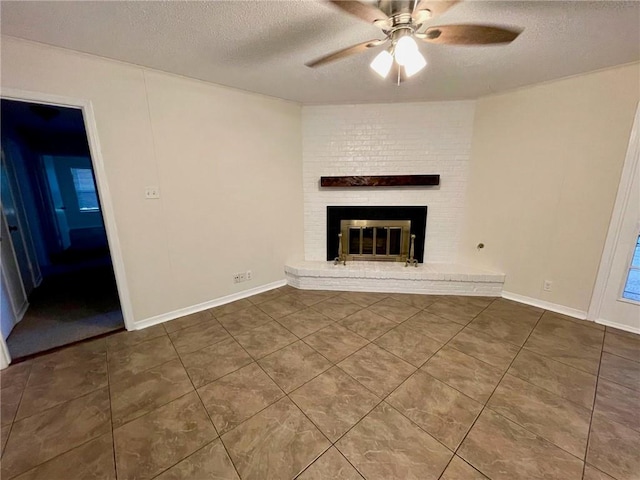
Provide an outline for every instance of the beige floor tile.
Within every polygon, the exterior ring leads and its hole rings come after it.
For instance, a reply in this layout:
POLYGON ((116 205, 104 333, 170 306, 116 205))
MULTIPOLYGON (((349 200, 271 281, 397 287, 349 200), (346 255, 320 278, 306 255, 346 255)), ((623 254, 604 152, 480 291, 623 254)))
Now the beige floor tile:
POLYGON ((466 354, 500 369, 506 370, 520 350, 518 346, 504 342, 498 340, 490 336, 472 329, 462 329, 447 345, 466 354))
POLYGON ((392 479, 415 480, 437 480, 452 457, 452 453, 430 436, 388 405, 384 401, 343 437, 336 445, 340 451, 363 475, 368 480, 387 480, 392 479))
POLYGON ((32 360, 9 365, 6 369, 0 371, 0 387, 3 388, 16 385, 25 386, 28 380, 33 363, 32 360))
POLYGON ((334 296, 315 304, 312 308, 327 316, 335 321, 340 320, 362 309, 362 307, 340 296, 334 296))
POLYGON ((404 321, 411 317, 421 310, 407 303, 399 301, 392 298, 387 298, 370 306, 368 309, 394 322, 399 323, 404 321))
POLYGON ((604 473, 589 465, 586 465, 584 473, 583 480, 615 480, 614 478, 604 473))
POLYGON ((13 425, 9 424, 4 426, 0 426, 0 457, 3 455, 10 432, 12 426, 13 425))
POLYGON ((559 362, 536 354, 523 348, 515 359, 508 373, 527 381, 550 392, 587 408, 592 408, 595 395, 597 377, 559 362))
POLYGON ((369 292, 342 292, 340 296, 364 308, 387 298, 390 295, 385 293, 369 292))
POLYGON ((328 450, 298 477, 297 480, 327 480, 331 479, 342 480, 363 480, 363 478, 357 471, 336 449, 332 447, 328 450))
POLYGON ((218 438, 212 442, 188 457, 158 476, 155 480, 185 480, 189 479, 198 480, 202 479, 225 480, 240 480, 234 467, 223 445, 218 438))
POLYGON ((257 307, 274 319, 279 319, 297 311, 305 309, 308 306, 298 300, 294 295, 285 295, 259 304, 257 307))
POLYGON ((601 353, 600 349, 583 347, 578 347, 568 339, 560 337, 550 338, 547 336, 538 335, 534 332, 523 347, 527 350, 591 374, 596 375, 598 371, 598 367, 601 353))
POLYGON ((408 294, 396 293, 391 295, 391 299, 392 298, 400 302, 414 307, 420 310, 427 308, 430 305, 438 301, 439 297, 435 295, 417 294, 408 294))
POLYGON ((86 395, 70 401, 20 421, 14 423, 7 443, 2 461, 2 478, 10 478, 100 436, 111 432, 109 397, 107 387, 86 395))
POLYGON ((112 382, 120 381, 129 376, 178 358, 177 354, 170 339, 166 335, 133 346, 124 348, 114 352, 110 352, 108 356, 108 366, 109 380, 112 382))
POLYGON ((289 393, 302 385, 330 367, 331 363, 305 343, 299 341, 282 349, 259 360, 259 363, 266 372, 285 392, 289 393))
POLYGON ((607 326, 605 328, 605 332, 608 333, 614 334, 627 337, 627 338, 636 339, 640 338, 639 334, 626 331, 607 326))
POLYGON ((468 327, 474 330, 479 331, 500 341, 513 344, 517 346, 522 346, 536 325, 538 318, 528 316, 524 319, 517 317, 502 316, 501 314, 486 309, 469 323, 468 327))
POLYGON ((217 437, 215 430, 206 413, 196 393, 192 392, 126 424, 114 430, 115 455, 118 479, 123 480, 152 478, 193 453, 217 437))
POLYGON ((247 299, 242 299, 233 302, 210 309, 211 313, 218 319, 223 316, 232 313, 251 307, 253 304, 247 299))
POLYGON ((595 404, 594 411, 604 417, 611 421, 615 421, 635 430, 640 432, 640 391, 630 389, 607 380, 601 377, 598 382, 597 394, 595 404))
POLYGON ((343 326, 363 337, 369 340, 373 340, 385 333, 397 325, 398 324, 381 316, 368 309, 365 309, 355 313, 338 322, 343 326))
POLYGON ((186 354, 181 356, 182 361, 186 368, 189 376, 196 387, 200 387, 249 364, 253 361, 250 355, 232 338, 229 338, 220 342, 192 353, 186 354))
POLYGON ((457 448, 484 406, 424 372, 418 371, 401 385, 388 397, 387 402, 393 406, 401 413, 413 421, 431 435, 452 450, 457 448))
POLYGON ((285 293, 278 289, 274 289, 246 298, 254 305, 256 305, 279 298, 285 295, 285 293))
POLYGON ((217 430, 221 434, 238 425, 245 420, 284 396, 283 392, 264 372, 255 362, 199 389, 198 393, 217 430))
POLYGON ((421 369, 425 372, 481 403, 486 402, 502 377, 502 371, 452 348, 444 347, 425 364, 421 369))
POLYGON ((356 381, 337 367, 333 367, 290 394, 290 397, 307 416, 333 443, 379 403, 379 399, 356 381))
POLYGON ((171 333, 181 329, 191 327, 215 320, 214 316, 210 310, 205 310, 181 317, 170 321, 163 324, 167 332, 171 333))
POLYGON ((110 394, 112 410, 112 420, 114 428, 118 427, 192 391, 193 387, 185 370, 180 360, 174 360, 137 374, 129 376, 119 382, 110 383, 110 394))
POLYGON ((296 290, 289 293, 291 295, 308 307, 316 304, 331 297, 336 296, 337 292, 322 291, 316 290, 296 290))
POLYGON ((600 377, 605 378, 619 384, 635 390, 640 390, 640 363, 636 362, 604 352, 602 355, 600 370, 600 377))
POLYGON ((619 480, 636 480, 640 471, 640 457, 637 452, 640 444, 640 433, 624 425, 609 420, 595 412, 592 421, 587 458, 587 462, 599 470, 608 474, 619 480))
POLYGON ((419 367, 431 357, 444 344, 419 333, 404 325, 399 325, 374 341, 374 343, 406 361, 414 366, 419 367))
POLYGON ((638 362, 640 362, 640 335, 636 335, 635 337, 620 335, 608 332, 605 334, 604 351, 638 362))
POLYGON ((272 321, 253 329, 234 336, 238 342, 255 360, 263 357, 298 340, 296 336, 275 321, 272 321))
POLYGON ((354 333, 338 324, 333 324, 305 338, 304 342, 310 346, 332 362, 337 363, 361 348, 368 344, 367 340, 354 333))
POLYGON ((459 324, 430 313, 423 311, 417 314, 406 321, 402 325, 406 326, 424 335, 444 344, 457 334, 464 327, 459 324))
POLYGON ((581 480, 583 468, 583 462, 567 452, 490 410, 485 409, 478 419, 465 439, 457 454, 474 467, 493 480, 512 480, 516 479, 539 480, 555 479, 570 480, 581 480))
POLYGON ((252 307, 243 309, 221 316, 217 317, 218 321, 233 335, 236 335, 260 326, 272 321, 272 318, 270 317, 255 306, 250 306, 252 307))
POLYGON ((527 305, 502 298, 497 298, 489 305, 485 311, 494 315, 517 320, 522 320, 527 322, 536 321, 541 317, 544 312, 544 310, 540 308, 527 305))
POLYGON ((427 312, 440 316, 446 319, 466 326, 472 319, 485 309, 485 306, 482 306, 469 303, 461 303, 449 300, 445 299, 434 303, 427 308, 426 309, 427 312))
POLYGON ((502 299, 477 297, 298 290, 287 286, 139 331, 123 332, 81 343, 11 366, 0 373, 2 478, 22 480, 73 478, 122 479, 293 479, 362 479, 517 480, 638 480, 640 433, 640 336, 502 299), (594 409, 588 445, 586 436, 594 409))
POLYGON ((456 455, 452 459, 442 476, 440 480, 488 480, 487 477, 482 474, 456 455))
POLYGON ((326 316, 310 308, 306 308, 277 320, 284 327, 300 338, 305 337, 333 323, 333 320, 326 316))
MULTIPOLYGON (((24 388, 18 384, 0 389, 0 418, 1 420, 0 425, 8 425, 12 423, 16 417, 16 414, 19 408, 24 388)), ((36 410, 32 413, 37 413, 42 410, 44 409, 36 410)))
POLYGON ((106 355, 100 354, 83 363, 70 365, 66 364, 63 368, 53 365, 49 362, 37 364, 33 366, 29 383, 23 393, 19 411, 16 418, 20 419, 43 411, 52 407, 94 391, 107 385, 108 381, 106 355))
POLYGON ((205 323, 172 332, 169 336, 177 352, 182 355, 188 353, 196 351, 200 349, 219 342, 230 337, 229 335, 219 322, 213 319, 205 323))
POLYGON ((414 366, 373 344, 372 343, 360 350, 338 364, 339 367, 382 399, 390 393, 416 370, 414 366))
POLYGON ((591 410, 577 405, 520 379, 507 374, 501 382, 486 406, 530 431, 544 438, 577 457, 583 459, 585 454, 591 416, 591 410))
POLYGON ((486 308, 497 300, 501 299, 497 297, 475 296, 453 295, 445 295, 440 298, 440 300, 459 305, 469 305, 482 308, 486 308))
POLYGON ((14 480, 56 480, 61 479, 106 480, 115 480, 116 476, 114 460, 112 434, 109 432, 74 449, 60 455, 19 476, 14 480))
POLYGON ((222 440, 243 480, 292 479, 323 453, 331 445, 319 431, 287 397, 277 402, 222 436, 222 440))
POLYGON ((542 317, 534 330, 533 335, 549 340, 561 338, 571 342, 575 346, 599 350, 602 348, 604 333, 602 330, 594 329, 585 321, 578 323, 579 321, 562 315, 546 311, 542 317))
POLYGON ((156 325, 146 328, 140 330, 124 331, 116 333, 107 337, 106 338, 107 347, 109 351, 115 351, 123 348, 130 347, 149 340, 166 335, 166 332, 163 325, 156 325))
POLYGON ((86 341, 31 360, 32 366, 28 384, 33 386, 43 379, 47 381, 50 371, 69 367, 78 366, 100 359, 104 359, 107 352, 106 339, 102 338, 97 340, 86 341), (44 375, 37 373, 42 371, 44 375))

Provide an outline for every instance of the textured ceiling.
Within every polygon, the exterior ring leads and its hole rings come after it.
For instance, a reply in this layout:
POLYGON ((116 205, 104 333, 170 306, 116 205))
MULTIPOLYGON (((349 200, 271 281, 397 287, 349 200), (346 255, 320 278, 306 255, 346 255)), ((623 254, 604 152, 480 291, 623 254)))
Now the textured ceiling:
POLYGON ((597 2, 575 1, 468 1, 460 3, 428 24, 477 23, 522 27, 524 31, 516 41, 506 46, 469 47, 421 44, 420 48, 429 63, 425 70, 398 87, 377 77, 367 66, 378 49, 315 69, 306 68, 305 62, 350 45, 382 36, 379 30, 322 2, 298 0, 294 1, 258 1, 158 2, 154 1, 48 2, 2 1, 1 30, 4 34, 89 53, 225 85, 308 104, 381 102, 468 99, 554 79, 640 60, 640 2, 601 1, 597 2))

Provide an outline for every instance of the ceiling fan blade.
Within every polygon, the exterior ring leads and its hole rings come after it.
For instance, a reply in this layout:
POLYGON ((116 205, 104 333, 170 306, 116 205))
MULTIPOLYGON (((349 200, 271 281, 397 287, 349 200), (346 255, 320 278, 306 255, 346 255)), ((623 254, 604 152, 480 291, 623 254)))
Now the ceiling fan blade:
POLYGON ((308 67, 314 68, 331 62, 339 60, 351 55, 363 52, 369 48, 381 45, 385 40, 382 41, 376 39, 358 44, 332 53, 305 64, 308 67))
POLYGON ((501 28, 484 25, 444 25, 428 28, 424 34, 417 36, 424 41, 437 44, 460 45, 477 45, 511 43, 523 30, 501 28))
POLYGON ((329 0, 329 2, 346 12, 359 18, 367 22, 372 23, 380 21, 388 20, 388 16, 374 5, 351 0, 329 0))
MULTIPOLYGON (((434 18, 442 14, 461 1, 462 0, 421 0, 417 5, 414 10, 413 14, 414 18, 421 17, 420 12, 427 10, 431 13, 427 18, 434 18)), ((421 19, 422 22, 426 19, 421 19)))

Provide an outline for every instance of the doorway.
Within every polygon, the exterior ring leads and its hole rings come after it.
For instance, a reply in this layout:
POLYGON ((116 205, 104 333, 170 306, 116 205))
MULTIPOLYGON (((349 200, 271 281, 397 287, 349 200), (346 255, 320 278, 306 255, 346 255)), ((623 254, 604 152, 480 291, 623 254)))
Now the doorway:
POLYGON ((636 114, 618 192, 589 312, 589 318, 599 323, 620 329, 640 334, 640 104, 636 114))
POLYGON ((8 319, 3 314, 2 331, 11 357, 15 360, 75 342, 123 329, 124 320, 104 218, 104 212, 98 188, 82 109, 2 98, 1 102, 2 136, 1 168, 2 190, 2 295, 8 297, 8 319))

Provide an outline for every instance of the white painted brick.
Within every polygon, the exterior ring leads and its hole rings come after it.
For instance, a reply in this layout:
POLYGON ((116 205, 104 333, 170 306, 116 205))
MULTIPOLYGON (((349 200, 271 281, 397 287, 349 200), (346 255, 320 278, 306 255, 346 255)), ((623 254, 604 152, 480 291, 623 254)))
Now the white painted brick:
POLYGON ((475 101, 398 104, 319 106, 303 106, 303 175, 305 219, 305 259, 311 261, 326 260, 326 207, 342 205, 428 205, 425 262, 455 263, 468 173, 475 101), (341 175, 384 175, 389 174, 441 174, 440 188, 338 189, 319 189, 320 176, 341 175))

